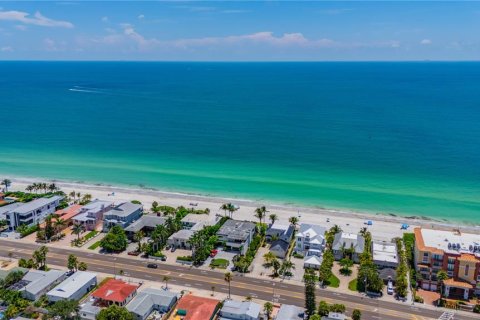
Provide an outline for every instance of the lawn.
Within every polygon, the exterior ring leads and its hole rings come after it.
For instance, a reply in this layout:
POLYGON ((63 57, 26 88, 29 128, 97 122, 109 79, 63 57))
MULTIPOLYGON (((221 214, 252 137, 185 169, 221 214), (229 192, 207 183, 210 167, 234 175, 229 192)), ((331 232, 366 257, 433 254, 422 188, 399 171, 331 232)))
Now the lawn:
POLYGON ((338 288, 340 284, 340 279, 333 274, 332 274, 328 280, 326 282, 325 280, 325 285, 330 286, 328 287, 338 288))
POLYGON ((100 246, 100 242, 101 242, 100 240, 96 242, 87 248, 90 250, 94 250, 100 246))
POLYGON ((357 280, 356 278, 350 281, 348 286, 349 290, 354 291, 358 291, 357 286, 357 280))
POLYGON ((220 259, 212 259, 210 266, 213 268, 219 268, 226 269, 228 267, 229 263, 229 261, 228 260, 219 258, 220 259))
POLYGON ((85 242, 96 236, 98 233, 98 231, 94 230, 92 231, 90 231, 84 238, 84 240, 85 242))

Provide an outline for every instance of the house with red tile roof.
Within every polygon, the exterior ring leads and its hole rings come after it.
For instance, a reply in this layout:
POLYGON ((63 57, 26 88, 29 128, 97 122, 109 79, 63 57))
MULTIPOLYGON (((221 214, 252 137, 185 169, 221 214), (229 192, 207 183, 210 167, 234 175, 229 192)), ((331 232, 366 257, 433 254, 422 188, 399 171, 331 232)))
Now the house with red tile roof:
POLYGON ((203 297, 195 296, 191 294, 185 294, 179 301, 176 307, 176 311, 171 314, 170 320, 175 320, 179 319, 186 320, 209 320, 214 319, 218 310, 220 304, 219 300, 208 298, 203 297))
POLYGON ((134 298, 137 293, 138 286, 124 282, 125 281, 114 279, 110 279, 96 290, 91 295, 98 300, 99 300, 100 304, 109 305, 115 304, 119 306, 124 306, 134 298))

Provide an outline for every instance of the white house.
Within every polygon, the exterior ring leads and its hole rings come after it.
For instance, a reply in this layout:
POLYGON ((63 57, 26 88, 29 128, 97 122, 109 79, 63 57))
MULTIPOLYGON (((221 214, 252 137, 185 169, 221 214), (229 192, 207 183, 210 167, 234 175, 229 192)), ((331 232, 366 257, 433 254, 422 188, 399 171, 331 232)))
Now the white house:
POLYGON ((42 223, 47 215, 55 212, 57 206, 59 206, 60 202, 63 198, 62 196, 53 196, 49 198, 39 198, 16 207, 12 207, 12 209, 4 213, 10 230, 14 230, 21 225, 25 225, 29 226, 34 225, 38 223, 42 223))
POLYGON ((222 308, 219 313, 221 318, 219 319, 232 320, 257 320, 259 319, 262 308, 259 304, 249 301, 242 301, 226 300, 224 303, 222 308))
POLYGON ((344 257, 346 250, 351 250, 352 260, 357 263, 361 254, 363 253, 365 244, 365 240, 363 236, 359 234, 348 233, 344 232, 340 232, 335 235, 332 247, 335 259, 338 260, 342 259, 344 257))
POLYGON ((153 311, 157 311, 161 313, 166 313, 173 307, 177 300, 177 294, 173 292, 169 291, 161 290, 153 288, 147 288, 137 294, 126 306, 127 310, 131 312, 134 316, 136 320, 144 320, 148 318, 153 311))
POLYGON ((325 236, 326 228, 318 225, 301 223, 300 229, 296 236, 296 251, 301 252, 305 254, 308 250, 313 249, 323 251, 325 246, 325 236))
POLYGON ((77 271, 53 289, 48 292, 47 295, 49 302, 55 302, 61 300, 78 300, 88 293, 92 288, 96 286, 97 282, 96 274, 88 272, 82 271, 77 271))
POLYGON ((380 268, 396 268, 399 262, 398 257, 396 244, 383 242, 384 243, 380 243, 374 242, 372 245, 372 250, 373 262, 380 268))
POLYGON ((21 292, 24 298, 33 301, 35 301, 48 292, 52 288, 59 283, 66 277, 65 272, 56 270, 43 271, 39 270, 31 270, 23 277, 21 282, 22 286, 15 289, 21 292))

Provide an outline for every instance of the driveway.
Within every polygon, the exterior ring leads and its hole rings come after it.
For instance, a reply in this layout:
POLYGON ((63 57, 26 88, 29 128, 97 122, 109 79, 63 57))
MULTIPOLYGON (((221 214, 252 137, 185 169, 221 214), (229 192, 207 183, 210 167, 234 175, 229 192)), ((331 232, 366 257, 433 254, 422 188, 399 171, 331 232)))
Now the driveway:
POLYGON ((217 249, 218 251, 217 255, 214 258, 210 257, 206 259, 205 263, 199 268, 206 269, 210 269, 210 264, 213 259, 224 259, 229 261, 229 264, 226 270, 230 270, 233 266, 233 261, 234 257, 239 253, 224 251, 222 250, 224 249, 217 249))

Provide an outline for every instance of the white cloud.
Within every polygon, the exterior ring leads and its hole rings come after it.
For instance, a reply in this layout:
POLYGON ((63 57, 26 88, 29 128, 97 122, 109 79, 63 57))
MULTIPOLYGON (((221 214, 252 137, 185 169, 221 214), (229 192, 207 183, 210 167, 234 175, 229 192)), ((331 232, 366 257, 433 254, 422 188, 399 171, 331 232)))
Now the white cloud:
POLYGON ((67 21, 60 21, 51 19, 44 16, 38 11, 31 17, 29 13, 18 11, 0 11, 0 21, 13 21, 28 24, 47 27, 54 27, 73 28, 74 26, 73 24, 67 21))
POLYGON ((141 14, 138 16, 139 21, 140 20, 141 20, 145 18, 145 15, 141 14))
POLYGON ((101 21, 104 22, 109 22, 109 18, 106 16, 105 16, 101 18, 101 21))
POLYGON ((28 29, 28 27, 24 25, 15 25, 15 28, 18 30, 24 31, 28 29))
POLYGON ((432 44, 432 41, 429 39, 424 39, 420 41, 420 44, 423 45, 428 45, 432 44))
POLYGON ((0 48, 0 52, 13 52, 13 48, 10 46, 5 46, 0 48))

